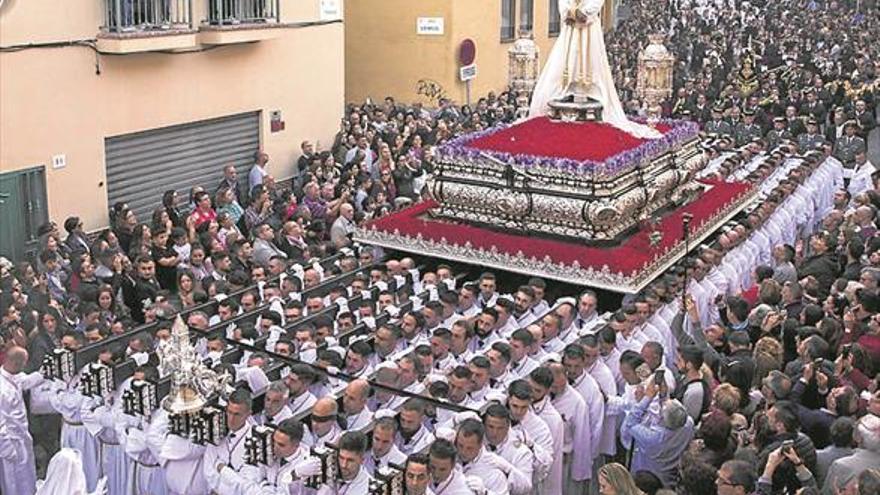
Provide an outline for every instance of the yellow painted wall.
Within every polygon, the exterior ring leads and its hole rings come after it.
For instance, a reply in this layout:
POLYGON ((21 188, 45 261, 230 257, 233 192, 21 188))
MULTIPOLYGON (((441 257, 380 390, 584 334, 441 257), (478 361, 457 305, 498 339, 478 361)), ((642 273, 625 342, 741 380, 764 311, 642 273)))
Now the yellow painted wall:
MULTIPOLYGON (((318 140, 325 149, 331 145, 344 106, 344 35, 342 23, 314 27, 278 29, 276 39, 221 47, 209 51, 181 54, 149 53, 99 57, 101 75, 95 74, 95 54, 90 49, 78 47, 27 50, 0 54, 0 172, 46 165, 49 217, 58 220, 77 213, 90 230, 107 224, 107 199, 103 138, 117 135, 249 111, 262 110, 261 143, 271 158, 271 173, 280 179, 291 175, 302 139, 318 140), (269 133, 269 112, 280 109, 287 129, 276 133, 269 133), (50 158, 65 153, 68 167, 53 171, 50 158)), ((0 12, 0 45, 94 38, 102 21, 101 0, 8 0, 0 12)), ((318 0, 282 0, 283 22, 317 20, 318 0)), ((193 0, 196 21, 202 19, 206 0, 193 0)))
MULTIPOLYGON (((346 97, 348 101, 360 102, 369 97, 375 100, 391 95, 401 102, 419 101, 428 104, 437 102, 418 93, 420 80, 435 81, 445 95, 459 103, 465 103, 465 84, 459 80, 458 50, 462 40, 469 38, 475 41, 477 49, 476 62, 479 75, 472 82, 472 100, 492 91, 501 91, 507 86, 508 51, 513 43, 500 41, 501 5, 500 0, 346 0, 346 97), (443 36, 416 35, 417 17, 444 17, 445 31, 443 36)), ((535 40, 540 48, 542 64, 556 39, 548 36, 549 0, 534 0, 533 26, 535 40)), ((521 1, 516 1, 516 26, 519 26, 521 1)), ((610 26, 610 15, 603 15, 603 25, 610 26)))
POLYGON ((369 97, 375 100, 391 95, 407 102, 414 100, 418 80, 423 79, 446 82, 456 62, 445 55, 450 51, 451 38, 449 34, 453 21, 453 0, 347 0, 345 4, 346 30, 346 101, 360 102, 369 97), (417 17, 442 17, 445 21, 445 34, 441 36, 416 36, 417 17))

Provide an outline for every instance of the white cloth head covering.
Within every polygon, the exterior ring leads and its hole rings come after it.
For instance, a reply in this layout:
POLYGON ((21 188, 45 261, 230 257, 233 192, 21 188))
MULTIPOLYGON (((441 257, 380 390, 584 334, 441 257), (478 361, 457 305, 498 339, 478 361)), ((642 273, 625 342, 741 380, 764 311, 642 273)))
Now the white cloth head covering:
POLYGON ((558 299, 554 305, 554 307, 558 307, 563 305, 564 304, 569 304, 575 307, 576 309, 577 305, 577 301, 572 297, 562 297, 558 299))
POLYGON ((436 438, 441 438, 453 443, 455 442, 456 433, 454 429, 446 427, 438 427, 435 431, 436 438))
POLYGON ((480 417, 476 412, 472 411, 463 411, 456 413, 453 417, 453 425, 456 427, 463 422, 468 419, 474 419, 480 422, 480 417))
POLYGON ((63 448, 52 457, 48 466, 46 478, 38 488, 35 495, 87 495, 86 481, 81 456, 77 449, 63 448))
POLYGON ((245 380, 254 395, 258 395, 269 387, 270 381, 264 371, 260 367, 254 366, 242 368, 237 370, 236 377, 236 381, 245 380))
POLYGON ((384 408, 377 410, 374 414, 374 418, 376 419, 389 418, 393 418, 397 416, 397 412, 391 409, 384 408))

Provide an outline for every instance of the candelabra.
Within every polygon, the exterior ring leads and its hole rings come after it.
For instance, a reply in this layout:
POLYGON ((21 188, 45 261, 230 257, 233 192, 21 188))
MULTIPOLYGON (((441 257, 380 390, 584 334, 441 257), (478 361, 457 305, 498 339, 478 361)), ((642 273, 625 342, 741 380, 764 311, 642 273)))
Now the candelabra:
POLYGON ((508 51, 509 62, 508 81, 510 91, 516 96, 516 119, 521 119, 528 116, 530 96, 537 82, 539 63, 539 49, 534 41, 532 33, 527 30, 522 30, 519 37, 508 51))
POLYGON ((640 52, 638 59, 638 70, 636 91, 649 118, 649 122, 658 120, 662 113, 662 102, 672 96, 673 80, 673 70, 675 58, 666 48, 663 43, 664 37, 660 34, 651 34, 649 38, 649 45, 640 52))

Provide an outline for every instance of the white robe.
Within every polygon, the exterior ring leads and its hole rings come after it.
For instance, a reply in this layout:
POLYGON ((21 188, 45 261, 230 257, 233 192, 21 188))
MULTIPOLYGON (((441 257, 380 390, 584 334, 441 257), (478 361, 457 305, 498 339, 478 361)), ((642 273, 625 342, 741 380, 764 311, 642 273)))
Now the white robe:
POLYGON ((590 456, 591 460, 596 458, 600 453, 600 445, 603 435, 605 412, 605 405, 601 390, 597 382, 588 372, 584 371, 571 385, 583 398, 589 411, 589 420, 591 453, 590 456))
POLYGON ((554 457, 548 476, 542 488, 542 493, 548 495, 561 495, 563 490, 563 458, 564 436, 565 425, 564 420, 552 404, 549 396, 540 402, 532 406, 533 413, 546 423, 552 438, 554 457))
POLYGON ((526 414, 520 423, 511 429, 511 434, 519 438, 522 443, 529 447, 535 458, 532 480, 532 493, 537 495, 547 493, 544 486, 553 465, 554 459, 557 455, 554 449, 554 439, 546 422, 530 410, 526 414))
POLYGON ((119 493, 125 493, 125 489, 128 484, 128 461, 123 444, 117 434, 115 424, 124 421, 123 414, 116 401, 117 408, 105 403, 95 408, 85 407, 80 411, 85 427, 97 439, 99 468, 98 477, 107 477, 108 492, 112 494, 119 493))
POLYGON ((166 483, 169 493, 183 495, 203 495, 208 493, 208 487, 202 472, 202 466, 205 447, 197 445, 186 439, 169 433, 169 420, 167 412, 159 408, 159 412, 154 418, 148 430, 148 443, 160 445, 157 457, 164 470, 166 483))
MULTIPOLYGON (((598 14, 604 4, 604 0, 559 0, 559 11, 562 17, 561 28, 558 39, 544 67, 534 90, 528 118, 546 115, 548 111, 548 104, 550 100, 561 95, 564 90, 562 78, 569 41, 573 44, 578 42, 578 29, 565 23, 565 15, 575 4, 579 4, 578 10, 587 16, 589 25, 585 28, 580 52, 587 62, 592 81, 588 94, 603 105, 602 120, 634 136, 642 138, 658 138, 661 134, 650 127, 632 122, 627 119, 615 87, 604 43, 604 36, 598 14)), ((576 58, 573 49, 568 61, 570 77, 575 77, 576 58)))
POLYGON ((0 493, 12 495, 30 495, 34 493, 36 478, 32 439, 28 427, 27 413, 21 391, 38 386, 44 380, 38 373, 13 375, 0 367, 0 493))
POLYGON ((297 467, 313 460, 309 454, 309 448, 304 445, 300 444, 299 448, 290 456, 286 458, 283 467, 279 461, 275 460, 269 465, 245 465, 238 471, 227 466, 223 468, 219 475, 220 481, 217 491, 217 495, 299 495, 307 491, 302 480, 288 482, 287 478, 294 478, 294 471, 297 467))
POLYGON ((368 473, 374 477, 377 466, 380 469, 388 467, 392 463, 402 466, 406 463, 407 455, 401 452, 396 445, 392 444, 389 450, 382 457, 377 457, 374 451, 371 450, 365 455, 363 464, 368 473))
POLYGON ((53 495, 58 494, 81 495, 91 495, 86 489, 86 481, 83 469, 83 465, 78 451, 67 448, 63 448, 54 455, 49 463, 45 480, 40 483, 35 495, 53 495))
POLYGON ((222 463, 237 472, 245 465, 245 442, 250 433, 252 425, 248 420, 238 431, 231 432, 216 445, 208 444, 206 447, 202 467, 203 475, 209 488, 216 492, 220 488, 221 478, 217 468, 218 464, 222 463))
POLYGON ((475 458, 470 462, 462 466, 462 472, 466 477, 471 476, 475 476, 481 478, 488 492, 494 495, 509 495, 509 482, 507 477, 496 465, 490 458, 499 456, 496 454, 489 452, 483 447, 475 458))
POLYGON ((83 396, 78 390, 78 378, 66 387, 56 388, 56 394, 50 396, 50 402, 57 412, 62 415, 63 423, 61 431, 61 440, 60 444, 62 448, 72 448, 80 452, 88 490, 94 490, 98 479, 99 465, 97 440, 87 429, 84 425, 81 412, 83 408, 91 407, 97 399, 83 396))
MULTIPOLYGON (((613 412, 606 402, 604 410, 604 421, 598 449, 600 454, 611 456, 616 455, 616 434, 619 424, 618 425, 619 416, 613 412)), ((605 397, 613 397, 617 396, 617 384, 612 372, 605 363, 597 359, 593 366, 586 370, 595 380, 605 397)))
POLYGON ((565 391, 553 398, 552 403, 562 418, 565 426, 563 452, 571 455, 568 471, 563 474, 564 481, 568 487, 566 493, 577 492, 579 488, 573 490, 572 482, 579 482, 591 479, 592 475, 593 450, 590 411, 582 396, 572 386, 567 385, 565 391))
MULTIPOLYGON (((124 493, 132 495, 166 495, 167 491, 164 471, 156 457, 162 444, 150 443, 147 433, 150 423, 145 419, 123 414, 121 422, 117 423, 117 435, 121 442, 129 459, 127 479, 128 485, 124 493)), ((154 417, 159 412, 153 412, 154 417)), ((154 442, 158 438, 153 437, 154 442)))
MULTIPOLYGON (((533 472, 534 454, 527 446, 514 435, 509 434, 504 442, 496 447, 495 454, 508 461, 513 467, 507 476, 508 482, 508 489, 512 495, 528 495, 532 490, 533 486, 532 482, 533 472)), ((489 450, 493 449, 490 445, 489 450)))

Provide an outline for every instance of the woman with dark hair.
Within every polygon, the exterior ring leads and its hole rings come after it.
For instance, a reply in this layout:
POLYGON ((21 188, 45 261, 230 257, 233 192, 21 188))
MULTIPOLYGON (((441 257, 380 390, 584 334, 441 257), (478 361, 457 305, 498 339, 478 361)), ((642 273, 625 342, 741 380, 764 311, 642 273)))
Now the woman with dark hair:
POLYGON ((33 286, 35 282, 37 274, 30 262, 25 261, 21 261, 16 264, 13 273, 16 279, 20 281, 23 287, 28 288, 33 286))
POLYGON ((213 271, 213 267, 208 253, 202 244, 197 243, 192 245, 190 256, 189 270, 194 278, 194 281, 199 282, 210 275, 213 271))
MULTIPOLYGON (((114 230, 110 229, 104 229, 98 236, 98 241, 106 243, 106 249, 116 254, 124 254, 123 250, 118 237, 114 230)), ((94 247, 93 250, 94 253, 94 247)))
POLYGON ((740 391, 740 410, 748 419, 753 415, 758 405, 757 401, 753 400, 750 394, 753 376, 745 365, 739 362, 735 362, 723 369, 723 381, 732 385, 740 391))
MULTIPOLYGON (((39 239, 39 253, 45 252, 50 254, 66 272, 69 272, 70 266, 70 261, 62 247, 61 239, 55 234, 51 233, 43 234, 39 239)), ((44 267, 41 266, 38 268, 42 269, 44 267)))
POLYGON ((196 279, 192 272, 188 270, 184 270, 177 273, 177 301, 179 309, 185 309, 195 305, 194 297, 196 290, 196 279))
POLYGON ((736 439, 731 435, 732 427, 730 417, 722 411, 716 410, 702 418, 698 432, 699 439, 693 442, 700 447, 696 454, 697 459, 719 469, 723 463, 733 458, 737 447, 736 439))
POLYGON ((137 217, 132 210, 125 208, 117 214, 113 229, 123 253, 126 254, 130 252, 131 244, 134 230, 138 223, 137 217))
POLYGON ((101 312, 101 320, 107 326, 111 325, 114 321, 127 316, 127 308, 123 305, 117 304, 114 287, 104 284, 97 289, 96 301, 101 312))
POLYGON ((62 333, 59 328, 63 321, 54 308, 49 308, 39 315, 38 319, 36 332, 30 336, 30 341, 28 347, 28 353, 29 357, 27 369, 30 372, 40 369, 44 356, 61 345, 60 337, 62 333))
POLYGON ((153 231, 161 229, 169 231, 174 227, 173 223, 165 207, 160 206, 154 209, 151 220, 151 227, 153 231))
POLYGON ((143 255, 151 257, 152 235, 152 231, 148 225, 144 224, 139 224, 133 228, 131 234, 130 245, 127 251, 129 259, 136 260, 139 256, 143 255))
POLYGON ((176 190, 166 190, 163 194, 162 201, 162 205, 165 209, 174 227, 184 227, 184 217, 176 206, 178 199, 176 190))

